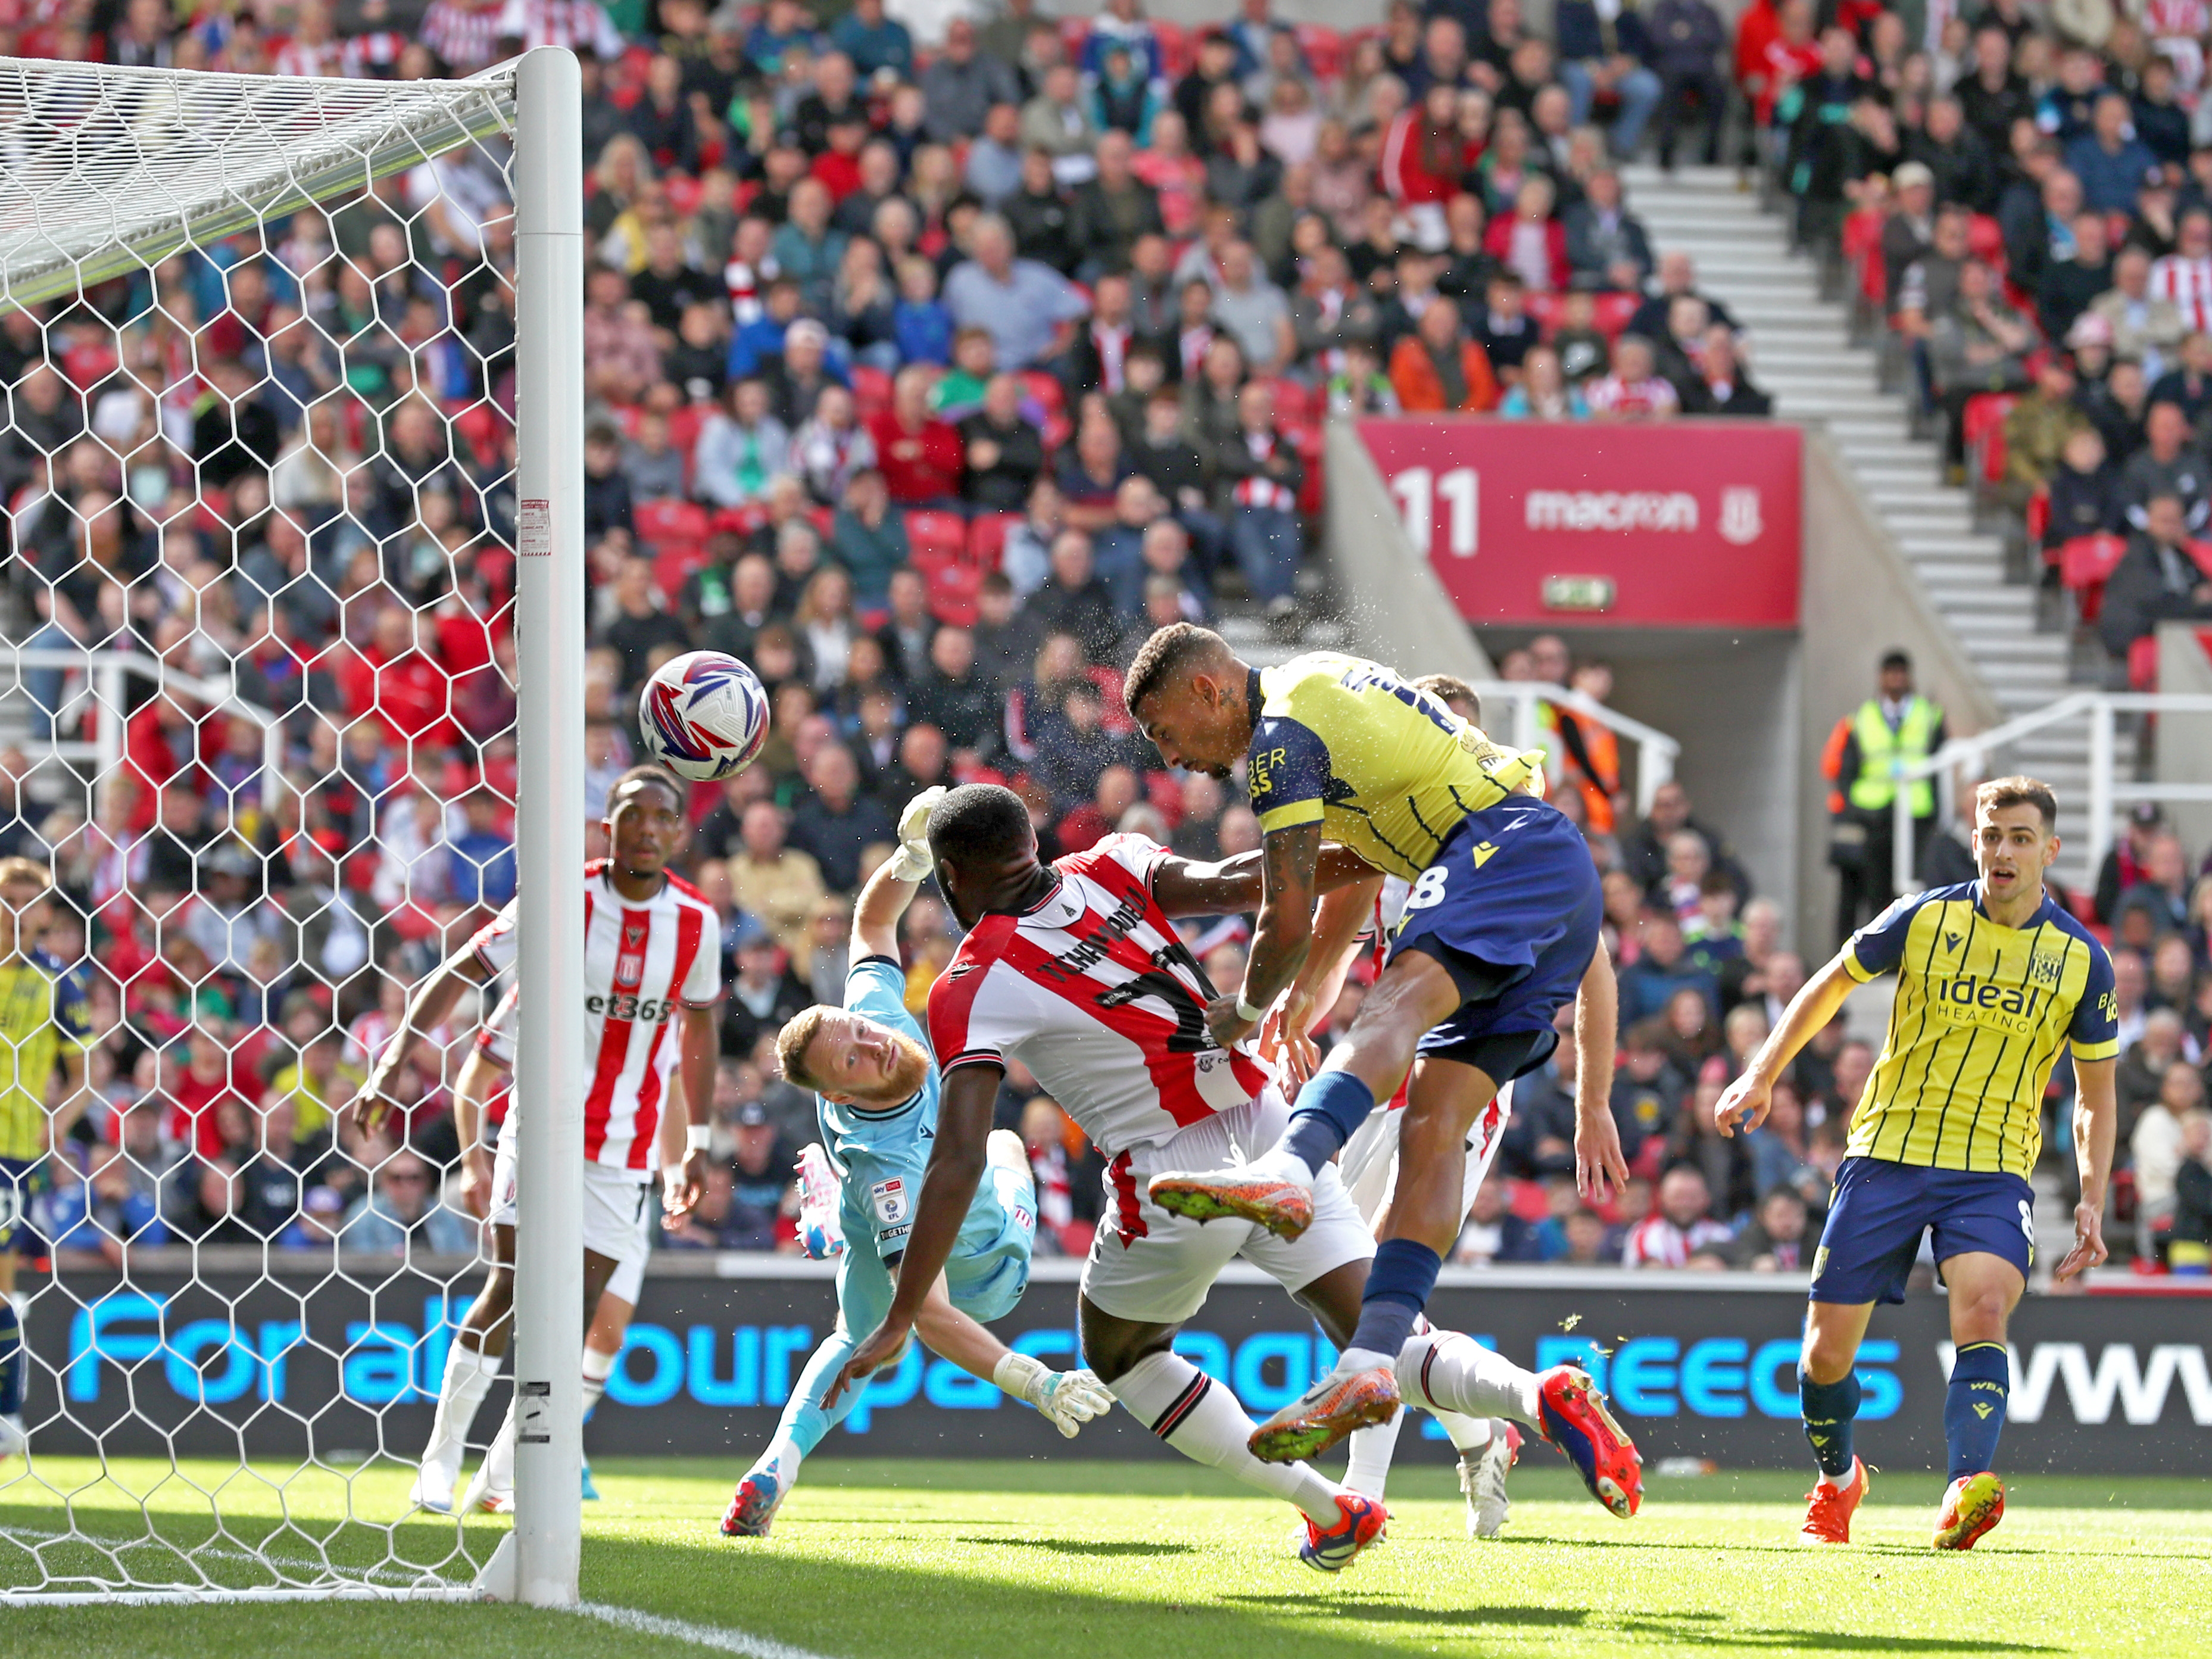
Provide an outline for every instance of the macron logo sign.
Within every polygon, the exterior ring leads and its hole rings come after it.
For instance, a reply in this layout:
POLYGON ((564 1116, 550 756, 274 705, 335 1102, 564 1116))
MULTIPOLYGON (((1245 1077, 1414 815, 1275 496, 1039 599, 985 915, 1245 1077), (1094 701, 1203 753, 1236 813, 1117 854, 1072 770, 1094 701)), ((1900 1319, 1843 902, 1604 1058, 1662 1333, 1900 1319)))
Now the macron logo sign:
MULTIPOLYGON (((2181 1384, 2193 1422, 2201 1426, 2212 1425, 2212 1376, 2202 1346, 2168 1344, 2150 1347, 2147 1362, 2132 1344, 2106 1344, 2093 1364, 2086 1346, 2079 1343, 2039 1343, 2024 1352, 2016 1346, 2009 1350, 2011 1380, 2008 1419, 2021 1422, 2040 1422, 2051 1401, 2055 1384, 2062 1387, 2073 1418, 2078 1424, 2095 1425, 2111 1422, 2116 1405, 2126 1424, 2142 1425, 2160 1421, 2175 1382, 2181 1384)), ((1937 1345, 1939 1368, 1948 1380, 1954 1359, 1954 1346, 1947 1343, 1937 1345)))
POLYGON ((1525 499, 1525 526, 1531 531, 1695 532, 1700 525, 1698 497, 1686 491, 1571 491, 1530 490, 1525 499))

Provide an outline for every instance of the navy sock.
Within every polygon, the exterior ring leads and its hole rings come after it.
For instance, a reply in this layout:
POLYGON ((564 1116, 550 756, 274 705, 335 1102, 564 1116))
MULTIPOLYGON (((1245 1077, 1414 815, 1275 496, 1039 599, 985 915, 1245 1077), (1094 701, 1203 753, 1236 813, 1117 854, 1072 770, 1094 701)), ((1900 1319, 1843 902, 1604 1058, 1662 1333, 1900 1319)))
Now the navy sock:
POLYGON ((1346 1070, 1324 1071, 1310 1079, 1301 1091, 1281 1146, 1302 1159, 1314 1175, 1330 1161, 1375 1109, 1375 1097, 1366 1085, 1346 1070))
POLYGON ((1364 1291, 1359 1322, 1349 1346, 1382 1353, 1394 1360, 1412 1334, 1413 1326, 1436 1283, 1442 1261, 1437 1252, 1414 1240, 1395 1238, 1383 1241, 1376 1250, 1364 1291))
POLYGON ((2005 1417, 2008 1396, 2009 1366, 2008 1349, 1998 1342, 1983 1342, 1960 1347, 1956 1352, 1946 1396, 1943 1415, 1951 1480, 1991 1469, 2005 1417))
POLYGON ((19 1319, 11 1299, 0 1293, 0 1415, 19 1415, 23 1407, 25 1364, 19 1319))
POLYGON ((1798 1375, 1802 1413, 1805 1431, 1823 1474, 1839 1483, 1850 1474, 1854 1459, 1853 1439, 1854 1420, 1860 1404, 1862 1389, 1854 1370, 1836 1382, 1824 1383, 1814 1381, 1801 1364, 1798 1375))

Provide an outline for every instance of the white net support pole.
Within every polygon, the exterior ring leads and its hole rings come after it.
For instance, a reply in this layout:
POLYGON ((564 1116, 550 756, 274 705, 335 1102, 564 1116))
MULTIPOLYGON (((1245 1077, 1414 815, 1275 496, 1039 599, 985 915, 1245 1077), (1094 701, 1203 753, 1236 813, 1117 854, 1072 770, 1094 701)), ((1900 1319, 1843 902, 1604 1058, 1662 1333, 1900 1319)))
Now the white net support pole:
POLYGON ((580 1381, 583 1279, 578 1222, 582 1206, 584 927, 574 884, 584 860, 584 639, 583 243, 580 76, 574 58, 563 49, 539 48, 524 58, 518 71, 517 216, 518 658, 524 693, 519 702, 518 872, 520 894, 517 1094, 529 1103, 522 1121, 517 1230, 515 1373, 518 1391, 514 1596, 532 1606, 565 1606, 577 1601, 580 1545, 580 1381))

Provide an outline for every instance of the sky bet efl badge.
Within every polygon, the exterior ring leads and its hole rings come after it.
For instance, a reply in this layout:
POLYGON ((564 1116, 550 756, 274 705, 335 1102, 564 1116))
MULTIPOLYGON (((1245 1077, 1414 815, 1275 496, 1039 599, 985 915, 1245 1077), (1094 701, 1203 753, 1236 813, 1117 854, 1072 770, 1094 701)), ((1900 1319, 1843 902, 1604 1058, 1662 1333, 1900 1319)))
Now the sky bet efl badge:
POLYGON ((870 1191, 874 1209, 883 1226, 895 1226, 904 1221, 909 1211, 902 1179, 894 1178, 872 1185, 870 1191))

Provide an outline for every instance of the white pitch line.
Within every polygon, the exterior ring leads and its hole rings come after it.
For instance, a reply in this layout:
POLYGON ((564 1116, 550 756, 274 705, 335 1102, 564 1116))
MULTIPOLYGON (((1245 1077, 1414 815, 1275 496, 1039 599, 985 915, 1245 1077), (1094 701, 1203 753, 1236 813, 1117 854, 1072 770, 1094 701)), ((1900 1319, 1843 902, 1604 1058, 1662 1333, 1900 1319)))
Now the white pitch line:
POLYGON ((801 1648, 732 1628, 702 1625, 653 1614, 627 1607, 587 1601, 580 1604, 572 1611, 622 1629, 738 1656, 744 1659, 825 1659, 824 1656, 801 1648))

